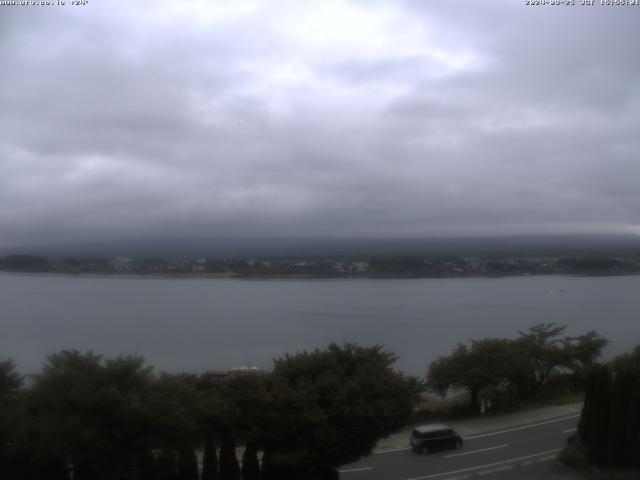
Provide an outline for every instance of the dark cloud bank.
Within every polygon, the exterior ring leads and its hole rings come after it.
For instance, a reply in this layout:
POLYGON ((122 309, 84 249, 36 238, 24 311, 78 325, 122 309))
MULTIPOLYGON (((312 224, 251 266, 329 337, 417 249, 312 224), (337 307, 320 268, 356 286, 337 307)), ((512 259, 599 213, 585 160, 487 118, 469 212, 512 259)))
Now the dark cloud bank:
POLYGON ((155 2, 153 10, 130 2, 96 2, 83 8, 2 7, 0 14, 0 246, 102 242, 151 239, 258 238, 388 239, 567 234, 640 234, 640 114, 639 7, 526 7, 518 2, 424 2, 403 1, 239 2, 155 2))

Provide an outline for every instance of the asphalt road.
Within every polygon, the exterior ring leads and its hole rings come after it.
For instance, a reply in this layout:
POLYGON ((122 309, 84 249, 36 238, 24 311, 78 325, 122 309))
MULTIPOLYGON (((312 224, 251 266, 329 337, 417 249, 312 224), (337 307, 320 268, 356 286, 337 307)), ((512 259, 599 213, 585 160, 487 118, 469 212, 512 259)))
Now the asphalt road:
POLYGON ((481 433, 464 437, 464 447, 456 450, 447 450, 421 455, 408 448, 409 441, 407 437, 407 449, 380 450, 356 463, 345 466, 340 469, 342 480, 460 480, 475 478, 492 479, 518 479, 530 476, 536 468, 544 463, 553 461, 566 442, 567 437, 575 431, 579 415, 569 415, 536 423, 511 427, 500 430, 481 433))

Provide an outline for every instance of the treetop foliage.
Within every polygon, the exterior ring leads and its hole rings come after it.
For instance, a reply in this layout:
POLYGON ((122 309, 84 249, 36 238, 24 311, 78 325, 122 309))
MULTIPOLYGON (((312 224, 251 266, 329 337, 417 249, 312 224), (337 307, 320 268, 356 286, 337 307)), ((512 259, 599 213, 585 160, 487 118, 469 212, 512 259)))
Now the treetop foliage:
POLYGON ((272 422, 281 426, 276 437, 271 439, 273 459, 288 462, 290 458, 305 458, 305 464, 337 466, 356 460, 370 452, 379 438, 388 435, 402 426, 412 411, 411 387, 402 375, 393 371, 392 367, 395 357, 378 346, 370 348, 362 348, 352 344, 340 345, 333 344, 323 351, 304 352, 275 360, 272 375, 272 422), (317 446, 313 449, 308 449, 299 442, 292 442, 293 438, 304 438, 306 442, 317 446))
POLYGON ((6 401, 16 395, 21 387, 24 379, 15 370, 15 365, 12 360, 7 360, 0 362, 0 402, 6 401))
POLYGON ((137 480, 165 479, 172 480, 197 478, 194 451, 206 446, 207 478, 240 478, 235 451, 236 441, 251 447, 244 461, 256 477, 257 450, 264 451, 272 467, 279 472, 289 472, 291 478, 313 478, 316 472, 324 472, 369 453, 378 439, 401 427, 411 412, 412 384, 392 369, 395 357, 378 346, 370 348, 332 344, 326 349, 283 356, 275 361, 273 371, 265 374, 179 374, 155 373, 142 357, 134 355, 108 358, 92 353, 67 350, 48 356, 40 373, 29 388, 24 388, 11 362, 0 363, 0 399, 1 404, 0 466, 9 480, 40 478, 43 470, 60 472, 60 478, 67 478, 71 472, 76 480, 104 480, 114 478, 137 480), (223 446, 218 462, 216 445, 223 446))
POLYGON ((541 323, 531 327, 526 331, 519 331, 516 339, 496 338, 488 338, 471 340, 469 345, 459 343, 449 356, 441 356, 430 364, 426 379, 428 387, 433 391, 443 396, 452 389, 464 389, 470 392, 471 409, 477 411, 479 397, 482 392, 489 397, 499 392, 509 394, 510 398, 531 399, 540 397, 551 378, 560 375, 570 375, 578 382, 584 382, 588 371, 596 364, 607 341, 594 331, 575 337, 563 336, 567 327, 553 323, 541 323))

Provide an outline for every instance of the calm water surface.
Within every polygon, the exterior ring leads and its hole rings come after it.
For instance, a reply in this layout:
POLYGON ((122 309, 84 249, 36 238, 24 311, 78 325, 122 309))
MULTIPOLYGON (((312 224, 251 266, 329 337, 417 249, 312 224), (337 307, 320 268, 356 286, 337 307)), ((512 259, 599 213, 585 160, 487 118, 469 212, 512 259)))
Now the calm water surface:
POLYGON ((159 369, 201 371, 250 364, 270 369, 272 359, 286 352, 323 347, 330 341, 349 341, 364 345, 382 344, 400 356, 396 367, 413 374, 424 374, 427 363, 439 355, 446 354, 461 340, 489 336, 514 336, 517 331, 543 321, 569 324, 569 334, 580 334, 593 328, 612 341, 606 352, 607 357, 622 352, 640 343, 640 276, 602 277, 536 276, 495 278, 392 280, 259 280, 127 277, 75 277, 0 273, 0 358, 13 358, 22 372, 36 372, 47 354, 64 348, 89 349, 102 354, 140 353, 159 369))

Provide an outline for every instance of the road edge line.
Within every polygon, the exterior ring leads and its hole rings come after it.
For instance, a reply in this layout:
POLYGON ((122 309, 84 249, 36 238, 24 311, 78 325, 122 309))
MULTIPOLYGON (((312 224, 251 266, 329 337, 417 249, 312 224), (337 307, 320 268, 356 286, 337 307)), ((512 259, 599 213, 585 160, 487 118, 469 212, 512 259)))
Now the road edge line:
POLYGON ((563 449, 561 448, 558 449, 550 450, 530 455, 509 459, 504 461, 496 462, 484 465, 471 467, 459 470, 428 475, 425 476, 413 477, 403 480, 422 480, 460 473, 476 470, 484 468, 516 462, 527 459, 547 454, 559 452, 563 449))

